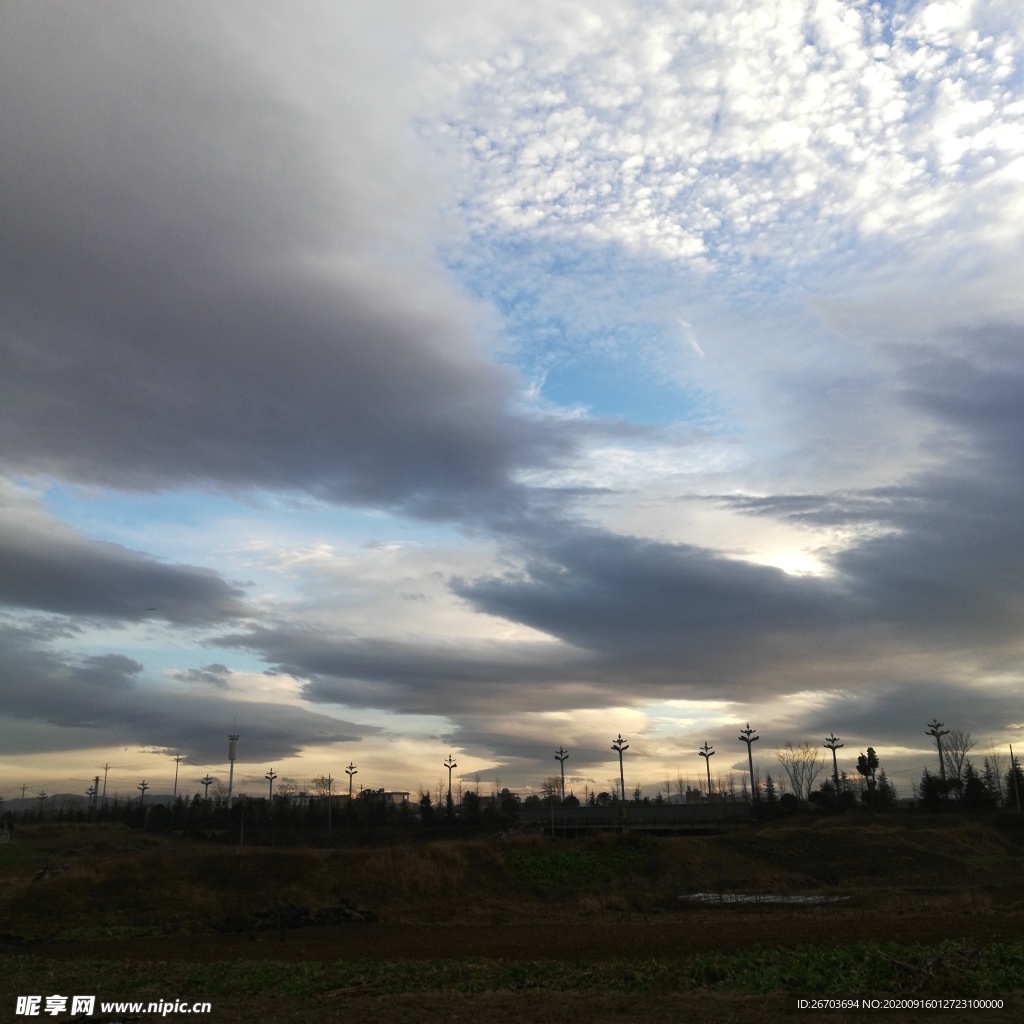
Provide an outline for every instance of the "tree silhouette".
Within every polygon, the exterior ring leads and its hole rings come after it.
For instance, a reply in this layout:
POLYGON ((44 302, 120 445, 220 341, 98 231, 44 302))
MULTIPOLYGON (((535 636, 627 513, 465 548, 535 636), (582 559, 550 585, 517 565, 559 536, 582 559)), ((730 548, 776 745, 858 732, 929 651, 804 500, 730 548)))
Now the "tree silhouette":
POLYGON ((872 747, 867 747, 867 754, 861 753, 858 759, 856 767, 858 773, 866 779, 867 790, 864 796, 864 802, 871 806, 875 803, 876 781, 876 774, 880 763, 876 753, 872 747))
POLYGON ((809 743, 803 743, 800 747, 796 747, 790 742, 783 748, 776 751, 776 755, 790 782, 793 793, 799 802, 808 803, 815 780, 824 767, 824 762, 817 747, 809 743))

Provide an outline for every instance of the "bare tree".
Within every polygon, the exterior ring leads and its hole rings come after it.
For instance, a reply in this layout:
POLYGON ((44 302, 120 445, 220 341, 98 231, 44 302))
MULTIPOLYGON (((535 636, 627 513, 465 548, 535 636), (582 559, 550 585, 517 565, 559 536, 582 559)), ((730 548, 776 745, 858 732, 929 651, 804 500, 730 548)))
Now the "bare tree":
POLYGON ((947 778, 955 781, 958 790, 962 792, 968 752, 977 744, 970 733, 960 729, 950 729, 944 738, 942 746, 943 760, 947 778))
POLYGON ((776 755, 791 784, 794 795, 804 804, 808 801, 816 779, 824 767, 824 762, 817 747, 805 741, 800 747, 794 747, 792 743, 787 743, 784 748, 776 750, 776 755))
POLYGON ((544 799, 549 799, 552 797, 560 798, 561 794, 561 779, 557 776, 550 776, 544 780, 541 786, 541 793, 544 799))

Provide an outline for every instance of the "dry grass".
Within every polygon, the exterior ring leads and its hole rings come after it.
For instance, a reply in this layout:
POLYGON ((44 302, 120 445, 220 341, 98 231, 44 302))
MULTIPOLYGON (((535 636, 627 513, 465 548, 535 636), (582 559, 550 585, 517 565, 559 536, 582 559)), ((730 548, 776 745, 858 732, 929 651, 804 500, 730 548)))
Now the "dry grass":
POLYGON ((116 826, 19 827, 12 842, 0 847, 0 932, 33 938, 197 933, 245 924, 286 904, 317 910, 348 902, 393 922, 485 922, 610 916, 679 910, 678 895, 693 891, 767 893, 823 891, 851 896, 861 912, 873 906, 924 912, 939 908, 971 914, 1022 908, 1021 851, 1010 838, 985 825, 969 821, 882 822, 848 818, 787 822, 717 837, 660 839, 608 836, 560 843, 532 836, 501 844, 484 839, 327 850, 249 848, 242 850, 174 837, 153 836, 116 826), (45 863, 68 865, 62 872, 33 882, 36 871, 45 863))

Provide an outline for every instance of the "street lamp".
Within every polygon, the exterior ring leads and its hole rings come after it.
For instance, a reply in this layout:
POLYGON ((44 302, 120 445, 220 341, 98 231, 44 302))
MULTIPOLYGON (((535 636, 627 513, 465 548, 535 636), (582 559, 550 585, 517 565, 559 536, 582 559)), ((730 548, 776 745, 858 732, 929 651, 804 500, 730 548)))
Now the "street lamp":
POLYGON ((451 802, 452 794, 452 785, 451 774, 453 769, 457 767, 457 764, 452 755, 448 755, 443 764, 448 770, 448 796, 449 802, 451 802))
POLYGON ((845 745, 837 741, 840 739, 833 734, 826 737, 825 743, 822 745, 831 750, 833 759, 834 769, 834 782, 837 801, 839 800, 840 793, 839 786, 839 780, 836 756, 836 749, 841 748, 845 745))
POLYGON ((629 748, 629 744, 624 740, 620 733, 613 742, 611 748, 618 753, 620 765, 620 789, 622 801, 622 806, 620 816, 625 817, 625 793, 623 763, 623 752, 629 748))
POLYGON ((352 761, 345 769, 345 771, 349 778, 349 804, 351 805, 353 794, 353 776, 358 773, 358 770, 352 761))
POLYGON ((554 755, 556 760, 559 760, 561 772, 561 797, 564 804, 565 797, 564 761, 568 758, 569 754, 561 746, 554 755))
POLYGON ((938 750, 941 780, 945 784, 946 778, 944 762, 941 745, 941 737, 948 734, 949 730, 942 729, 943 724, 935 720, 929 724, 929 728, 925 733, 933 736, 936 740, 938 750))
POLYGON ((239 738, 239 734, 229 734, 229 750, 228 754, 229 760, 229 770, 228 799, 227 804, 229 813, 231 811, 233 802, 233 777, 234 765, 237 754, 237 743, 239 738))
POLYGON ((752 735, 753 731, 748 722, 745 729, 740 730, 740 734, 739 739, 745 742, 748 748, 748 761, 752 802, 757 799, 754 786, 754 776, 752 760, 752 743, 759 740, 759 735, 752 735))
POLYGON ((705 758, 707 773, 707 798, 710 803, 711 791, 710 764, 710 756, 714 756, 715 752, 712 746, 709 746, 705 740, 704 744, 699 750, 700 755, 705 758))

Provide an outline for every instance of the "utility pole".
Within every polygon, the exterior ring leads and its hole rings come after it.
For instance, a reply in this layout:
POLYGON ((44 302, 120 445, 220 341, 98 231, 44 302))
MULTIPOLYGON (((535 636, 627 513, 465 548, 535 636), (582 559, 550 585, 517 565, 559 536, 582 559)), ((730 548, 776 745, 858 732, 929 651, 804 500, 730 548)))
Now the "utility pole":
POLYGON ((181 755, 175 755, 173 759, 175 762, 175 774, 172 800, 176 802, 176 798, 178 779, 178 773, 180 762, 186 759, 181 755))
POLYGON ((228 797, 228 811, 230 812, 232 808, 233 796, 233 773, 237 752, 237 743, 239 738, 239 734, 229 734, 229 751, 228 755, 229 759, 229 774, 228 797))
POLYGON ((145 792, 150 788, 149 784, 144 780, 136 787, 141 791, 140 802, 140 809, 143 807, 144 803, 145 792))
POLYGON ((946 781, 946 777, 944 762, 941 745, 941 736, 948 734, 949 730, 942 729, 943 724, 934 719, 925 733, 933 736, 936 740, 939 758, 940 774, 943 785, 946 781))
POLYGON ((358 770, 352 761, 345 769, 345 771, 349 778, 349 805, 351 806, 353 795, 353 776, 358 773, 358 770))
POLYGON ((277 776, 272 767, 264 776, 269 782, 269 792, 268 799, 271 804, 272 802, 272 797, 273 783, 277 776))
POLYGON ((716 755, 713 747, 708 745, 706 740, 704 744, 699 750, 700 755, 705 758, 707 774, 707 798, 710 803, 711 795, 710 759, 710 757, 716 755))
POLYGON ((214 779, 208 774, 198 781, 204 786, 204 807, 208 802, 208 791, 209 785, 213 783, 214 779))
MULTIPOLYGON (((94 800, 98 790, 96 786, 91 786, 86 790, 86 794, 88 797, 88 809, 87 813, 89 820, 91 820, 94 800)), ((98 783, 98 776, 96 780, 98 783)))
POLYGON ((108 763, 102 766, 104 773, 104 777, 102 793, 102 807, 105 808, 106 798, 107 778, 107 774, 110 767, 108 763))
POLYGON ((622 805, 620 811, 620 817, 624 819, 626 814, 624 777, 623 760, 623 752, 629 748, 629 744, 624 740, 620 733, 612 743, 612 749, 618 753, 620 768, 620 784, 622 805))
POLYGON ((755 790, 753 765, 752 760, 752 743, 759 740, 759 735, 752 735, 754 731, 747 722, 745 729, 740 730, 740 734, 739 739, 747 744, 748 752, 748 761, 750 781, 750 790, 752 803, 758 799, 755 790))
POLYGON ((837 804, 840 796, 838 770, 836 756, 836 749, 844 747, 844 744, 837 741, 840 739, 833 734, 827 737, 823 746, 831 750, 833 759, 834 769, 834 780, 837 804))
POLYGON ((94 813, 98 810, 99 796, 99 777, 98 775, 94 777, 92 791, 92 804, 94 813))

